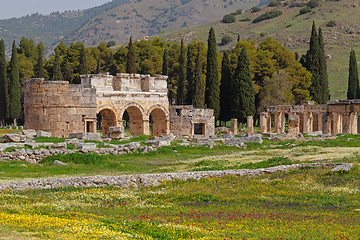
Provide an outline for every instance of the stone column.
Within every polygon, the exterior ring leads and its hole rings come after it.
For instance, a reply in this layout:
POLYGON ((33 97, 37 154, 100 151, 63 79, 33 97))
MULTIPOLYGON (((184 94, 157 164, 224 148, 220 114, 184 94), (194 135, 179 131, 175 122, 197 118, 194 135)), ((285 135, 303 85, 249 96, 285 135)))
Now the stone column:
POLYGON ((268 132, 267 127, 267 113, 263 112, 260 115, 260 129, 261 133, 266 133, 268 132))
POLYGON ((333 128, 332 126, 333 131, 332 133, 333 135, 337 135, 342 132, 342 119, 341 114, 337 113, 333 113, 332 116, 332 124, 333 128))
POLYGON ((299 130, 300 123, 300 119, 298 115, 289 115, 288 132, 289 135, 298 135, 300 131, 299 130))
POLYGON ((253 120, 253 116, 247 116, 247 134, 253 134, 254 132, 254 128, 253 123, 254 125, 253 120))
POLYGON ((272 115, 269 111, 267 114, 267 132, 270 133, 272 132, 272 125, 271 127, 272 119, 272 115))
POLYGON ((349 133, 353 134, 357 134, 358 132, 358 117, 357 113, 353 112, 351 112, 350 115, 350 119, 349 123, 350 121, 349 128, 349 133))
POLYGON ((327 113, 323 113, 322 118, 322 128, 323 134, 331 134, 331 118, 327 113))
POLYGON ((346 114, 345 112, 343 116, 342 127, 342 133, 351 133, 351 119, 350 117, 351 113, 346 112, 346 114))
POLYGON ((275 119, 274 132, 276 133, 280 133, 281 129, 281 117, 282 113, 280 112, 276 112, 275 115, 275 119))
POLYGON ((320 131, 324 128, 322 127, 323 119, 323 114, 319 113, 320 114, 317 114, 318 121, 317 122, 317 130, 320 131))
POLYGON ((280 132, 283 133, 285 133, 285 113, 283 113, 282 112, 281 117, 280 132))
POLYGON ((150 124, 148 119, 144 120, 143 121, 143 134, 146 135, 150 135, 150 124))
POLYGON ((231 132, 235 135, 237 135, 238 131, 238 123, 237 119, 231 119, 231 132))

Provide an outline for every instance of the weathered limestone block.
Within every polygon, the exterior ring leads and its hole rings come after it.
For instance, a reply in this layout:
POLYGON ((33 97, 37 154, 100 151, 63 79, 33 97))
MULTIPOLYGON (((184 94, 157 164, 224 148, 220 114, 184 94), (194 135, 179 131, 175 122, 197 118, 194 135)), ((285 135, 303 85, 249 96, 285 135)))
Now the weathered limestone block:
POLYGON ((237 119, 231 119, 231 132, 235 135, 239 134, 238 133, 238 123, 237 119))
POLYGON ((111 127, 109 128, 109 132, 106 136, 111 138, 114 139, 120 139, 124 138, 125 134, 124 135, 125 130, 123 126, 118 126, 120 127, 111 127))
POLYGON ((253 124, 254 126, 253 116, 247 116, 247 134, 253 134, 254 132, 254 128, 253 124))
POLYGON ((36 136, 39 137, 52 137, 52 136, 51 132, 48 132, 40 130, 36 132, 36 136))
POLYGON ((102 140, 100 134, 96 133, 71 133, 73 134, 69 134, 70 139, 71 138, 75 138, 84 140, 95 141, 101 142, 102 140))
POLYGON ((298 135, 300 132, 299 128, 300 126, 300 121, 299 116, 295 115, 290 115, 289 117, 288 130, 288 134, 291 135, 298 135))
POLYGON ((7 134, 3 136, 1 142, 3 143, 20 142, 25 142, 26 140, 26 136, 18 134, 7 134))
POLYGON ((28 138, 35 138, 37 135, 36 131, 32 129, 28 129, 30 130, 23 130, 22 133, 24 135, 28 138))
POLYGON ((78 145, 78 149, 84 151, 96 151, 97 149, 97 147, 95 143, 81 143, 78 145))

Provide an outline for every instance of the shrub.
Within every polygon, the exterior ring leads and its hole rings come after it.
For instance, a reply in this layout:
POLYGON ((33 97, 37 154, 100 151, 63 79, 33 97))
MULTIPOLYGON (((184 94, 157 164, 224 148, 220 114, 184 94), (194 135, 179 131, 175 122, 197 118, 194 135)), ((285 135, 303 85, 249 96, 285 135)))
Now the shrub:
POLYGON ((297 7, 304 7, 306 4, 302 2, 294 2, 289 5, 290 8, 297 7))
POLYGON ((226 45, 231 42, 232 42, 233 39, 230 37, 232 36, 226 35, 222 37, 221 41, 221 45, 226 45))
POLYGON ((319 6, 319 0, 310 0, 307 4, 307 6, 313 9, 314 8, 319 6))
POLYGON ((232 23, 236 21, 236 19, 234 15, 232 14, 228 14, 224 16, 222 20, 222 23, 232 23))
POLYGON ((260 22, 265 20, 274 18, 281 15, 282 13, 282 11, 275 9, 270 11, 269 11, 261 15, 253 20, 253 24, 254 23, 260 22))
POLYGON ((244 22, 251 21, 251 19, 249 18, 244 18, 239 20, 240 22, 244 22))
POLYGON ((328 27, 332 27, 336 26, 336 21, 335 20, 331 20, 325 25, 328 27))
POLYGON ((115 41, 109 41, 107 44, 107 46, 108 48, 116 45, 115 41))
POLYGON ((299 13, 300 15, 308 13, 312 11, 313 10, 309 7, 305 7, 301 9, 299 13))
POLYGON ((243 9, 239 9, 237 10, 231 14, 235 15, 240 15, 242 13, 243 9))
POLYGON ((269 2, 267 6, 270 7, 276 7, 281 5, 281 1, 277 0, 272 0, 274 1, 269 2))
POLYGON ((261 11, 261 8, 256 6, 253 7, 249 10, 253 13, 261 11))

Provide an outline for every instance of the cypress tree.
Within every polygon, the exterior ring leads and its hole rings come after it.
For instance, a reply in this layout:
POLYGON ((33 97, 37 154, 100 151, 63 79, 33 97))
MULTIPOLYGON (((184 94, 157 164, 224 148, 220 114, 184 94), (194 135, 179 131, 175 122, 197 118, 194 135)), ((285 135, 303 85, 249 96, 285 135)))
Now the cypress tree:
POLYGON ((304 66, 312 75, 311 81, 312 83, 310 87, 310 94, 313 100, 321 104, 323 103, 322 85, 321 81, 320 68, 321 70, 320 61, 320 49, 319 40, 315 25, 315 22, 313 22, 312 30, 311 35, 309 47, 309 49, 306 54, 305 59, 301 60, 304 65, 304 66))
POLYGON ((240 42, 240 34, 237 34, 237 42, 240 42))
POLYGON ((13 43, 12 50, 12 54, 9 67, 10 67, 9 84, 9 116, 14 122, 15 127, 16 125, 16 119, 20 118, 21 110, 21 100, 19 74, 19 70, 18 57, 16 45, 15 40, 13 43))
POLYGON ((55 58, 54 62, 53 73, 52 80, 55 81, 61 81, 63 80, 63 76, 61 71, 60 54, 59 50, 56 47, 55 52, 55 58))
POLYGON ((219 119, 226 122, 230 120, 231 118, 231 87, 232 71, 230 63, 229 55, 229 51, 225 51, 223 56, 222 63, 221 75, 220 90, 220 114, 219 119))
POLYGON ((132 37, 130 37, 130 40, 128 46, 127 63, 126 72, 129 73, 136 73, 136 56, 134 48, 132 41, 132 37))
POLYGON ((194 84, 195 84, 194 91, 193 106, 197 108, 204 108, 205 106, 205 82, 203 77, 202 66, 202 57, 201 53, 200 42, 198 45, 198 51, 196 61, 195 69, 195 73, 194 84))
POLYGON ((86 50, 85 46, 82 46, 80 51, 79 66, 79 73, 80 75, 84 75, 88 74, 88 68, 87 61, 86 50))
POLYGON ((64 63, 63 70, 64 76, 64 80, 69 82, 71 85, 73 82, 73 71, 70 65, 68 60, 66 59, 64 63))
POLYGON ((185 103, 186 91, 186 73, 185 54, 185 49, 183 41, 183 39, 181 39, 181 45, 179 61, 179 68, 177 86, 177 103, 178 105, 182 105, 185 103))
POLYGON ((215 33, 212 27, 209 32, 208 44, 207 61, 206 83, 206 87, 205 98, 206 107, 214 110, 214 115, 217 120, 220 112, 220 96, 219 79, 218 68, 217 55, 216 42, 215 33))
POLYGON ((40 42, 38 46, 36 47, 37 55, 37 61, 35 66, 34 67, 34 71, 35 77, 40 78, 45 78, 46 76, 43 61, 44 47, 42 43, 40 42))
POLYGON ((7 76, 7 72, 5 53, 5 44, 3 39, 1 39, 0 44, 0 121, 2 126, 5 120, 9 115, 8 111, 9 101, 9 84, 7 76))
POLYGON ((360 98, 359 89, 359 84, 358 71, 356 58, 354 50, 351 50, 350 54, 349 67, 348 87, 347 95, 347 99, 358 99, 360 98))
POLYGON ((186 104, 191 105, 192 105, 193 98, 194 94, 194 65, 192 59, 192 48, 190 44, 188 47, 187 57, 186 70, 186 78, 187 82, 186 93, 186 104))
POLYGON ((319 55, 320 59, 320 78, 322 97, 322 104, 326 104, 330 99, 330 95, 329 91, 328 82, 327 65, 326 60, 324 45, 322 33, 322 29, 320 27, 318 31, 319 46, 320 51, 319 55))
POLYGON ((163 58, 162 71, 162 75, 164 75, 168 76, 168 70, 169 66, 168 57, 168 52, 166 48, 164 49, 163 58))
POLYGON ((245 46, 241 52, 238 59, 238 64, 231 82, 231 104, 230 102, 232 113, 232 117, 237 118, 239 122, 244 123, 247 121, 247 116, 253 116, 255 113, 255 96, 250 68, 250 63, 248 55, 245 46))
POLYGON ((117 67, 115 62, 113 58, 113 54, 111 51, 110 55, 109 70, 110 74, 114 76, 116 76, 117 72, 117 67))

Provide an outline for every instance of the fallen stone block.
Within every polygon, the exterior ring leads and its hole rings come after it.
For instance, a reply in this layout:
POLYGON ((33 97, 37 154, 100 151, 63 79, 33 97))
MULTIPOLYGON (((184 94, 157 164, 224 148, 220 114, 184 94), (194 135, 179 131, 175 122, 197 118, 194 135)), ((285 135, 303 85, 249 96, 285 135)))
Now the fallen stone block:
POLYGON ((26 136, 18 134, 7 134, 3 136, 1 142, 3 143, 20 142, 25 142, 26 140, 26 136))
POLYGON ((160 141, 155 141, 152 145, 156 147, 170 146, 171 143, 170 140, 158 140, 160 141))
POLYGON ((54 160, 53 165, 60 166, 66 166, 67 164, 58 160, 54 160))
POLYGON ((112 139, 120 139, 124 138, 125 134, 124 135, 125 131, 125 130, 123 126, 118 126, 120 127, 110 127, 109 130, 109 134, 108 132, 107 137, 111 138, 112 139))
POLYGON ((306 135, 314 137, 316 136, 320 136, 323 135, 323 132, 321 131, 313 131, 315 132, 311 132, 306 135))
POLYGON ((171 133, 169 134, 168 134, 164 136, 161 137, 161 140, 167 140, 171 142, 175 140, 177 138, 171 133))
POLYGON ((52 137, 52 136, 51 132, 48 132, 39 130, 39 131, 36 132, 36 137, 52 137))
POLYGON ((24 135, 28 138, 35 138, 37 135, 36 131, 32 129, 28 129, 30 130, 23 130, 22 133, 24 135))
POLYGON ((346 172, 350 171, 353 166, 353 164, 343 164, 338 166, 336 166, 333 170, 332 168, 332 172, 342 172, 342 171, 346 172))
POLYGON ((233 132, 228 132, 224 137, 225 139, 230 138, 235 138, 235 136, 233 132))
POLYGON ((51 148, 61 148, 59 149, 63 148, 67 148, 67 144, 64 142, 60 143, 57 143, 52 145, 51 148))
POLYGON ((78 145, 78 149, 84 151, 96 151, 97 149, 97 147, 95 143, 81 143, 78 145))

